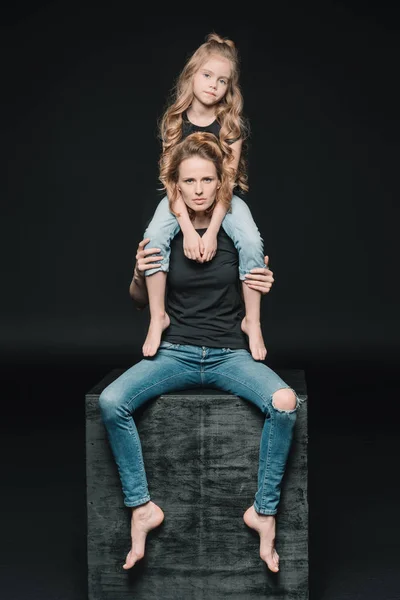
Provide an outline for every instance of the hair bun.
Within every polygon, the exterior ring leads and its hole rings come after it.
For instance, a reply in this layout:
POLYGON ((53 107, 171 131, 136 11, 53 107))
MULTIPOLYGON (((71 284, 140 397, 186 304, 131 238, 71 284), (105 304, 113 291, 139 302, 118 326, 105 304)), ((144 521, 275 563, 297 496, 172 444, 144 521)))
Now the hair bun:
POLYGON ((207 43, 211 42, 215 42, 221 44, 225 44, 231 48, 233 49, 235 48, 235 44, 232 40, 228 38, 224 38, 214 32, 212 32, 206 36, 206 41, 207 43))

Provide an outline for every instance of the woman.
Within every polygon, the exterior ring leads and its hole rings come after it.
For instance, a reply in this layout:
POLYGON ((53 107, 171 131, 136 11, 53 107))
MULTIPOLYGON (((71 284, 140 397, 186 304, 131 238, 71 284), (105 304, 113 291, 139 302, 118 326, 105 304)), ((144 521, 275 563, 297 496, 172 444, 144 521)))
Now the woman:
MULTIPOLYGON (((243 316, 243 302, 238 274, 238 255, 232 241, 221 228, 218 235, 218 250, 212 262, 200 263, 187 259, 184 254, 182 233, 178 233, 171 243, 170 267, 167 284, 167 316, 168 322, 157 354, 140 362, 129 369, 103 391, 99 399, 102 416, 119 471, 126 506, 132 507, 131 535, 132 546, 123 567, 128 570, 143 556, 147 532, 161 524, 164 518, 163 510, 150 500, 138 433, 132 415, 146 402, 162 394, 191 387, 214 387, 239 396, 255 404, 266 416, 261 437, 258 485, 254 503, 244 514, 244 522, 259 533, 261 557, 273 572, 279 571, 279 557, 274 547, 275 531, 275 517, 280 497, 280 489, 300 401, 293 390, 267 366, 253 359, 249 351, 243 316)), ((207 230, 215 204, 231 193, 229 179, 223 165, 223 153, 214 135, 207 133, 193 133, 173 149, 170 162, 163 176, 169 197, 182 196, 197 232, 201 235, 207 230)), ((136 273, 130 287, 131 297, 142 307, 147 301, 146 284, 136 273)))

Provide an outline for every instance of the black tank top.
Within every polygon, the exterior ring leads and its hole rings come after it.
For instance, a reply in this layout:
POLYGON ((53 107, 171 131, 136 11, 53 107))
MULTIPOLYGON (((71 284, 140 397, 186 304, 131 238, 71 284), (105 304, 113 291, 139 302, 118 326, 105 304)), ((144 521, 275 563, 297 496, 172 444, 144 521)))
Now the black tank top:
MULTIPOLYGON (((195 132, 208 132, 214 134, 219 140, 219 135, 221 127, 216 119, 210 124, 206 126, 201 126, 191 123, 188 118, 185 110, 182 115, 183 122, 182 123, 182 139, 195 132)), ((229 145, 241 138, 238 138, 233 140, 229 140, 229 145)))
POLYGON ((195 132, 208 132, 214 134, 219 140, 219 134, 221 127, 217 120, 215 120, 210 124, 206 126, 201 126, 191 123, 188 118, 185 110, 182 116, 183 121, 182 124, 182 139, 186 138, 189 135, 195 132))

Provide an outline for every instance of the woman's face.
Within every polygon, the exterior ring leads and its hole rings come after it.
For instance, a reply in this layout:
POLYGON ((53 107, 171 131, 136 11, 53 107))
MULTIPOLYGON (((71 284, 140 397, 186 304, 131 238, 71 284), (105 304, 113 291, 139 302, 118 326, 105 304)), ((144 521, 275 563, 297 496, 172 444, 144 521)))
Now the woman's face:
POLYGON ((216 197, 217 190, 220 186, 220 182, 218 178, 216 168, 213 162, 196 156, 182 160, 179 170, 178 188, 186 205, 198 214, 203 213, 207 208, 211 207, 216 197))
POLYGON ((232 70, 231 64, 229 60, 220 56, 211 56, 200 68, 195 74, 193 80, 193 91, 194 95, 198 101, 207 106, 212 106, 220 102, 227 92, 232 70))

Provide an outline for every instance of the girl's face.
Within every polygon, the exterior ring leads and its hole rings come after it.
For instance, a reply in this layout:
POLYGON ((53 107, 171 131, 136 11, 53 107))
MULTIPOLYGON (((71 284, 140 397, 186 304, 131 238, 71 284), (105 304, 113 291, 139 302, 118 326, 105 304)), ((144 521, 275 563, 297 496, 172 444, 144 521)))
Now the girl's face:
POLYGON ((220 186, 220 182, 218 178, 216 168, 213 162, 196 156, 182 160, 179 170, 178 188, 186 205, 198 214, 202 214, 207 209, 211 207, 216 197, 217 190, 220 186))
POLYGON ((211 106, 220 102, 227 92, 232 71, 231 63, 228 59, 215 55, 209 58, 199 69, 194 75, 193 80, 193 92, 196 99, 201 103, 207 106, 211 106))

